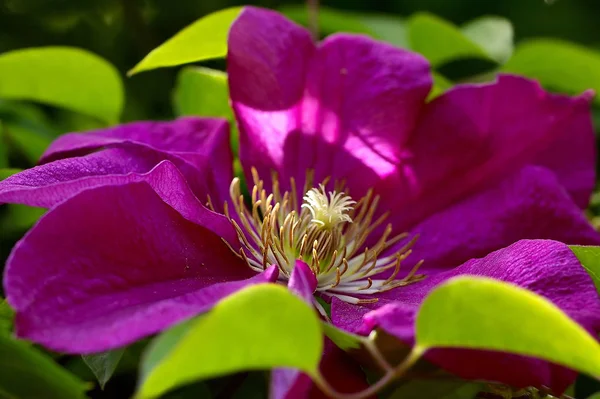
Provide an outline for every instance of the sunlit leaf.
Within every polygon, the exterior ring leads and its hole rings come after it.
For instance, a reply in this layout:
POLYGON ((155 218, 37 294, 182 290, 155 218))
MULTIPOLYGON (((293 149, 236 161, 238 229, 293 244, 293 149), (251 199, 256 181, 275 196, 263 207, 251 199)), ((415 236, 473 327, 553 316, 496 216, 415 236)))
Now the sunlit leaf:
POLYGON ((153 69, 184 64, 222 57, 227 54, 227 38, 230 27, 242 10, 241 6, 218 11, 201 18, 181 31, 161 45, 153 50, 127 74, 131 75, 153 69))
POLYGON ((501 351, 540 358, 583 372, 596 377, 600 377, 600 344, 583 328, 548 300, 525 289, 500 281, 478 277, 458 277, 448 281, 432 291, 423 302, 416 321, 416 344, 418 348, 425 350, 438 347, 455 347, 501 351))
MULTIPOLYGON (((600 91, 600 53, 578 45, 564 41, 552 39, 534 39, 519 43, 513 55, 503 67, 501 71, 519 74, 539 80, 542 84, 548 88, 571 94, 578 94, 588 89, 593 89, 597 92, 600 91)), ((596 95, 595 102, 600 104, 600 99, 596 95)))
POLYGON ((340 349, 346 350, 357 349, 361 347, 361 343, 364 338, 347 332, 337 328, 331 324, 326 322, 322 322, 323 331, 328 338, 336 344, 340 349))
POLYGON ((0 55, 0 98, 27 100, 39 102, 68 109, 95 117, 107 123, 114 123, 118 121, 122 110, 124 98, 123 85, 118 72, 112 65, 97 55, 81 49, 65 47, 41 47, 7 52, 0 55))
POLYGON ((321 354, 323 341, 320 322, 314 310, 282 286, 271 284, 262 284, 244 289, 218 303, 210 312, 176 327, 159 336, 150 346, 142 361, 140 384, 136 398, 154 398, 175 387, 198 380, 244 370, 267 369, 275 367, 287 367, 299 369, 310 375, 316 375, 321 354))
POLYGON ((25 342, 16 340, 8 336, 0 334, 0 392, 5 393, 10 397, 19 398, 42 398, 46 399, 85 398, 84 392, 87 388, 85 384, 56 364, 53 360, 25 342))
POLYGON ((89 355, 82 355, 83 360, 96 377, 102 389, 113 374, 124 352, 124 348, 111 351, 89 355))
POLYGON ((471 57, 487 59, 490 58, 480 46, 472 41, 463 34, 460 29, 451 23, 431 14, 425 13, 419 13, 412 16, 408 21, 408 35, 410 48, 422 54, 430 61, 433 66, 438 66, 452 60, 471 57))
POLYGON ((514 48, 514 34, 512 25, 509 20, 501 17, 491 16, 487 16, 478 18, 467 23, 461 27, 462 33, 473 42, 479 45, 491 58, 500 63, 503 63, 510 58, 514 48))
POLYGON ((219 117, 227 119, 230 123, 230 127, 232 131, 231 140, 234 151, 237 152, 238 140, 237 128, 233 112, 229 103, 229 95, 227 78, 227 74, 223 72, 206 68, 198 67, 186 67, 181 70, 178 76, 173 98, 175 112, 179 115, 195 115, 205 117, 219 117))
POLYGON ((600 294, 600 247, 596 246, 569 246, 582 265, 588 272, 594 283, 600 294))

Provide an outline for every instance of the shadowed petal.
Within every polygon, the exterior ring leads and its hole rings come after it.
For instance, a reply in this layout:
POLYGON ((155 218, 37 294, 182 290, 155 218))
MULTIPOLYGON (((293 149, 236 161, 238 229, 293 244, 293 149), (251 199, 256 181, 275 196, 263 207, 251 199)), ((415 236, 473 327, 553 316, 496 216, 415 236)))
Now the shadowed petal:
MULTIPOLYGON (((356 322, 357 316, 366 313, 366 308, 344 304, 334 300, 332 307, 332 320, 339 326, 366 334, 375 327, 379 327, 410 345, 414 340, 414 318, 423 299, 434 287, 452 277, 460 275, 472 275, 489 277, 508 282, 530 290, 549 299, 573 319, 593 334, 600 329, 600 303, 596 289, 590 277, 567 246, 556 241, 540 240, 523 240, 480 259, 473 259, 452 270, 430 276, 421 282, 394 290, 380 302, 386 305, 365 315, 361 324, 356 322)), ((539 360, 495 352, 453 349, 435 349, 425 357, 450 372, 464 378, 497 381, 518 387, 546 385, 559 395, 575 380, 576 372, 539 360)))
MULTIPOLYGON (((193 186, 192 188, 205 198, 209 192, 218 205, 228 198, 229 185, 233 176, 232 164, 233 160, 229 142, 229 130, 227 122, 221 119, 187 117, 167 122, 135 122, 95 131, 65 134, 52 143, 41 159, 41 163, 46 163, 64 158, 80 157, 101 149, 112 148, 124 149, 128 151, 127 157, 134 157, 144 165, 157 157, 161 160, 170 160, 178 166, 185 165, 181 170, 193 186), (132 154, 132 148, 137 148, 137 154, 132 154)), ((101 167, 87 170, 88 174, 107 175, 101 167)), ((74 163, 72 167, 76 169, 85 169, 89 166, 85 162, 79 167, 74 163)), ((118 155, 111 162, 123 162, 118 155)), ((114 155, 109 152, 106 157, 114 155)), ((129 172, 140 172, 136 169, 129 172)))
POLYGON ((521 239, 552 239, 570 244, 591 245, 600 245, 600 235, 589 223, 580 209, 572 200, 554 174, 545 168, 529 166, 491 187, 430 216, 410 231, 419 236, 413 249, 413 253, 405 262, 409 266, 421 259, 426 260, 421 271, 428 275, 430 270, 453 267, 473 258, 482 257, 493 251, 507 246, 521 239))
POLYGON ((398 167, 398 172, 379 187, 384 206, 393 211, 392 220, 397 228, 408 229, 424 218, 477 191, 514 173, 526 165, 540 165, 551 169, 579 207, 586 207, 594 182, 595 143, 590 116, 590 92, 576 98, 547 93, 536 82, 513 76, 500 76, 497 82, 491 84, 458 86, 427 105, 406 147, 403 161, 398 167))
MULTIPOLYGON (((352 357, 336 346, 327 338, 325 338, 324 352, 320 364, 320 371, 324 378, 337 392, 350 394, 359 392, 368 388, 369 386, 365 375, 359 364, 352 357)), ((296 374, 286 373, 287 369, 277 369, 272 372, 270 398, 275 399, 303 399, 307 398, 316 399, 326 399, 330 397, 324 394, 311 380, 306 374, 296 372, 296 374)))
POLYGON ((164 160, 168 160, 178 167, 182 174, 189 177, 188 182, 196 193, 207 193, 209 189, 207 182, 199 171, 189 163, 175 156, 157 151, 141 145, 124 143, 117 148, 111 148, 84 156, 62 159, 34 167, 14 175, 0 182, 0 203, 19 203, 33 206, 49 208, 87 188, 105 185, 118 184, 135 180, 141 174, 147 173, 164 160))
MULTIPOLYGON (((197 201, 185 186, 177 170, 165 163, 143 181, 116 186, 104 186, 84 191, 51 209, 15 247, 7 263, 4 282, 8 300, 17 312, 16 329, 18 335, 59 351, 73 353, 97 352, 125 345, 208 309, 218 300, 249 284, 277 280, 276 268, 256 276, 240 259, 233 255, 218 235, 212 233, 210 215, 204 214, 197 201)), ((217 223, 226 222, 224 217, 214 214, 217 223)))

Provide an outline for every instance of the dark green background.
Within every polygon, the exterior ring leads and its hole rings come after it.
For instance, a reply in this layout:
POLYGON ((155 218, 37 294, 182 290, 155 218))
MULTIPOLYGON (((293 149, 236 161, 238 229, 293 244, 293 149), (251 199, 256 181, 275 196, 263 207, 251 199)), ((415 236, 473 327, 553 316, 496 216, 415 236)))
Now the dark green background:
MULTIPOLYGON (((205 14, 229 6, 249 3, 229 0, 0 0, 0 52, 27 47, 49 45, 68 45, 81 47, 92 51, 104 57, 114 64, 124 73, 140 60, 152 49, 182 28, 205 14)), ((517 42, 526 37, 546 36, 566 39, 593 47, 600 47, 600 0, 477 0, 328 0, 321 3, 326 6, 347 10, 389 13, 398 16, 406 16, 419 11, 428 11, 459 24, 479 16, 492 14, 506 17, 514 23, 517 42)), ((160 70, 139 75, 125 81, 128 98, 124 120, 171 117, 170 93, 174 83, 175 70, 160 70)), ((300 1, 261 0, 250 3, 273 8, 291 4, 303 4, 300 1)))

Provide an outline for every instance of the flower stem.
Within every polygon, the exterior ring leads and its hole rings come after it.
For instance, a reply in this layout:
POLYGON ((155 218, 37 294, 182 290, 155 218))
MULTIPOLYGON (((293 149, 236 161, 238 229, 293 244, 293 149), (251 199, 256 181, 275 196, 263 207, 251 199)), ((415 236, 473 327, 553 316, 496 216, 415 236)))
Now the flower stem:
POLYGON ((318 18, 319 4, 319 0, 307 0, 308 22, 308 26, 313 38, 315 42, 319 40, 319 25, 318 18))
POLYGON ((362 391, 356 393, 346 394, 338 392, 332 387, 319 375, 318 378, 314 378, 314 381, 324 393, 331 397, 339 399, 363 399, 375 395, 389 383, 395 379, 401 376, 413 366, 420 358, 424 352, 422 348, 415 346, 403 362, 394 368, 390 369, 374 384, 362 391))

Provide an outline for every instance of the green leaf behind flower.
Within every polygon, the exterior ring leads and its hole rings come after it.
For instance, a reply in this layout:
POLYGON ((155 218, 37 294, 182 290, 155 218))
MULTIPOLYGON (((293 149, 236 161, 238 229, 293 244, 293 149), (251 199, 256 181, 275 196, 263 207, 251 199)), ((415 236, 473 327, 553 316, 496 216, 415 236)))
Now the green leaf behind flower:
POLYGON ((477 58, 490 59, 490 57, 480 46, 472 41, 463 34, 458 27, 449 22, 429 13, 418 13, 410 17, 408 24, 408 35, 410 48, 422 54, 431 62, 432 66, 436 67, 455 59, 473 57, 477 58))
POLYGON ((333 342, 340 348, 344 350, 359 349, 364 338, 350 333, 340 329, 331 324, 326 322, 322 322, 323 331, 328 338, 333 342))
POLYGON ((124 100, 124 91, 122 81, 116 68, 100 57, 82 49, 66 47, 42 47, 12 51, 0 54, 0 98, 34 101, 67 109, 95 117, 107 123, 115 123, 119 120, 124 100))
POLYGON ((0 395, 4 394, 10 398, 42 398, 46 399, 85 398, 86 384, 76 378, 58 365, 50 358, 25 342, 16 340, 0 333, 0 395))
MULTIPOLYGON (((338 32, 347 32, 352 33, 365 34, 377 39, 384 40, 399 47, 408 48, 408 40, 404 20, 396 16, 381 14, 351 12, 334 9, 329 7, 321 6, 319 9, 318 18, 319 28, 324 35, 332 34, 338 32)), ((307 26, 309 19, 306 5, 287 5, 279 8, 279 11, 297 23, 307 26)))
POLYGON ((596 246, 568 246, 570 248, 586 270, 592 279, 599 293, 600 293, 600 247, 596 246))
POLYGON ((179 65, 222 57, 227 54, 227 38, 229 30, 232 24, 242 11, 243 7, 232 7, 212 13, 199 19, 153 50, 127 74, 131 75, 144 71, 159 68, 179 65))
POLYGON ((12 329, 14 314, 14 312, 5 299, 0 299, 0 335, 5 334, 9 334, 12 329))
POLYGON ((547 299, 522 288, 501 281, 478 277, 458 277, 448 281, 432 291, 425 299, 418 314, 416 324, 416 346, 418 351, 437 347, 462 348, 501 351, 544 359, 588 374, 597 378, 600 377, 600 344, 583 328, 547 299))
POLYGON ((314 310, 282 286, 271 284, 261 284, 241 290, 218 303, 210 312, 181 324, 161 335, 152 342, 142 361, 140 384, 136 398, 154 398, 178 386, 202 379, 245 370, 269 369, 275 367, 287 367, 299 369, 310 375, 317 375, 323 342, 320 322, 314 310))
POLYGON ((90 369, 96 377, 102 389, 111 377, 116 369, 116 368, 124 353, 124 348, 91 355, 82 355, 82 358, 85 363, 90 369))
POLYGON ((174 109, 177 115, 195 115, 205 117, 218 117, 227 119, 230 123, 231 135, 231 142, 234 153, 237 153, 238 143, 238 136, 235 118, 229 102, 229 92, 227 78, 227 74, 221 71, 200 67, 186 67, 179 72, 173 98, 174 109))
MULTIPOLYGON (((593 89, 597 92, 600 91, 600 53, 579 45, 556 39, 532 39, 520 43, 517 47, 515 53, 502 68, 503 72, 519 74, 539 80, 544 87, 571 94, 578 94, 588 89, 593 89)), ((600 105, 600 99, 597 95, 594 101, 600 105)))
POLYGON ((514 49, 514 34, 513 27, 509 20, 501 17, 493 16, 484 16, 468 22, 461 27, 461 31, 463 35, 478 45, 494 60, 500 63, 506 62, 512 54, 514 49))

